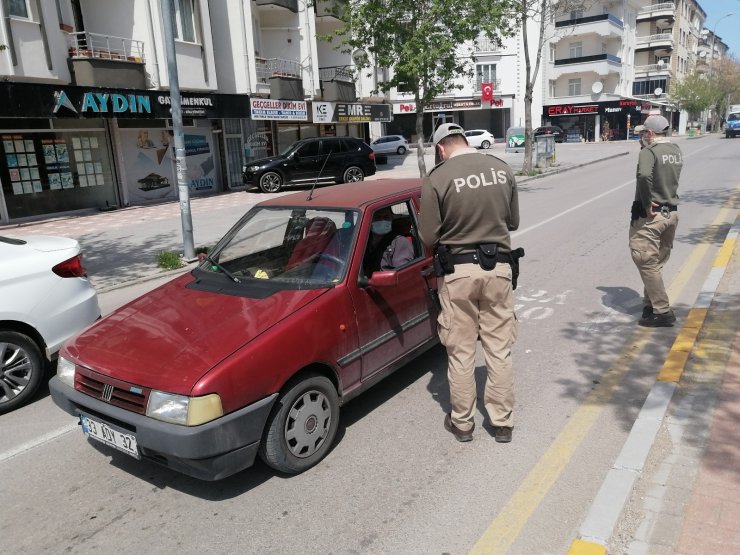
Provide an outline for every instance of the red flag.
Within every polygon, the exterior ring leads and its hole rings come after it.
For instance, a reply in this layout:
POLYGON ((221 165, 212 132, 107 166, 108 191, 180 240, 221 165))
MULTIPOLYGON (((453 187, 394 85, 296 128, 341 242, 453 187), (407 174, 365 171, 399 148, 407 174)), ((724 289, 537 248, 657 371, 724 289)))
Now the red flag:
POLYGON ((482 95, 481 97, 482 101, 486 101, 491 102, 493 99, 493 89, 494 91, 493 83, 482 83, 481 87, 481 91, 482 95))

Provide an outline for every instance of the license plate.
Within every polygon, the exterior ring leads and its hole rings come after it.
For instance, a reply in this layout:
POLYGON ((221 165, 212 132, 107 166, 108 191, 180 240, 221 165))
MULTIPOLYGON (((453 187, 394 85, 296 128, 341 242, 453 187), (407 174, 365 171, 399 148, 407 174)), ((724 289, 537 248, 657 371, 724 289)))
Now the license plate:
POLYGON ((80 419, 83 432, 86 436, 101 442, 138 459, 141 457, 138 451, 136 438, 134 435, 121 432, 104 423, 93 419, 85 415, 80 415, 80 419))

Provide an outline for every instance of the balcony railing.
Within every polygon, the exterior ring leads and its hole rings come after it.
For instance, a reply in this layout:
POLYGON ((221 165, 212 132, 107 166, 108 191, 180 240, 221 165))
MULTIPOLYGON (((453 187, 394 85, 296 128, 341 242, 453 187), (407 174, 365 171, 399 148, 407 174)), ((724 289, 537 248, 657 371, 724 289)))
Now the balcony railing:
POLYGON ((558 66, 592 62, 605 61, 617 64, 621 64, 622 62, 618 56, 611 54, 598 54, 596 55, 584 56, 556 59, 553 65, 558 66))
MULTIPOLYGON (((494 94, 501 92, 501 86, 502 82, 500 78, 493 80, 494 90, 494 94)), ((481 89, 483 81, 482 79, 478 79, 474 81, 475 87, 475 92, 481 92, 481 89)))
POLYGON ((673 2, 666 2, 662 3, 650 5, 642 8, 638 11, 638 16, 643 15, 650 14, 657 11, 675 10, 675 6, 673 2))
POLYGON ((601 14, 597 15, 559 21, 555 23, 556 28, 562 27, 579 25, 604 21, 609 21, 622 30, 624 26, 623 21, 617 17, 611 14, 601 14))
POLYGON ((347 66, 335 66, 331 67, 319 68, 320 81, 333 81, 354 82, 355 79, 353 71, 347 66))
POLYGON ((126 38, 86 32, 79 32, 69 34, 69 51, 70 56, 74 58, 96 58, 144 63, 144 45, 142 41, 126 38))
POLYGON ((673 41, 673 35, 670 33, 661 33, 647 36, 637 37, 636 42, 638 44, 644 44, 648 43, 657 42, 673 41))
POLYGON ((634 66, 635 73, 670 72, 670 67, 666 64, 650 64, 646 65, 634 66))
POLYGON ((497 52, 501 50, 501 47, 494 41, 488 38, 482 37, 474 40, 475 52, 497 52))
POLYGON ((269 84, 270 77, 283 77, 296 78, 300 79, 302 75, 301 65, 298 61, 279 58, 268 58, 270 59, 255 57, 257 80, 262 83, 269 84))

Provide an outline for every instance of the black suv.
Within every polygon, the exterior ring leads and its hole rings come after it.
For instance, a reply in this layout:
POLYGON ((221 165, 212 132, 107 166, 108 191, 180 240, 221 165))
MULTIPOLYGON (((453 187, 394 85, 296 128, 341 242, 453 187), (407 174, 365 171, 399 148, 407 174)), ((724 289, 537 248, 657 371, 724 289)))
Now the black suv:
POLYGON ((315 181, 323 182, 332 181, 339 183, 362 181, 365 177, 376 173, 375 154, 368 144, 359 139, 350 137, 321 137, 300 140, 289 146, 281 155, 252 161, 246 164, 243 171, 243 180, 245 185, 257 186, 261 191, 272 193, 280 191, 286 184, 309 184, 315 181))

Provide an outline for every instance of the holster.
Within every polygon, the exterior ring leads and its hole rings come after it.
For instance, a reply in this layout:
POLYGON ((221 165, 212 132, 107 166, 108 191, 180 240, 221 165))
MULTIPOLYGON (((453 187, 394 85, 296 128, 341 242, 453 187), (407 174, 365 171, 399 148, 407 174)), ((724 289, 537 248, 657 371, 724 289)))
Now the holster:
POLYGON ((446 245, 439 245, 435 248, 433 260, 434 271, 436 276, 440 277, 444 275, 454 273, 454 265, 450 257, 450 251, 446 245))
POLYGON ((637 200, 632 203, 631 210, 631 223, 640 218, 646 218, 647 214, 641 202, 637 200))
POLYGON ((486 244, 481 244, 477 245, 476 250, 479 265, 483 270, 490 271, 494 269, 496 265, 498 248, 498 244, 494 243, 490 243, 486 244))
POLYGON ((522 247, 515 249, 510 252, 512 273, 512 286, 513 290, 516 290, 519 273, 519 259, 525 257, 525 252, 522 247))

